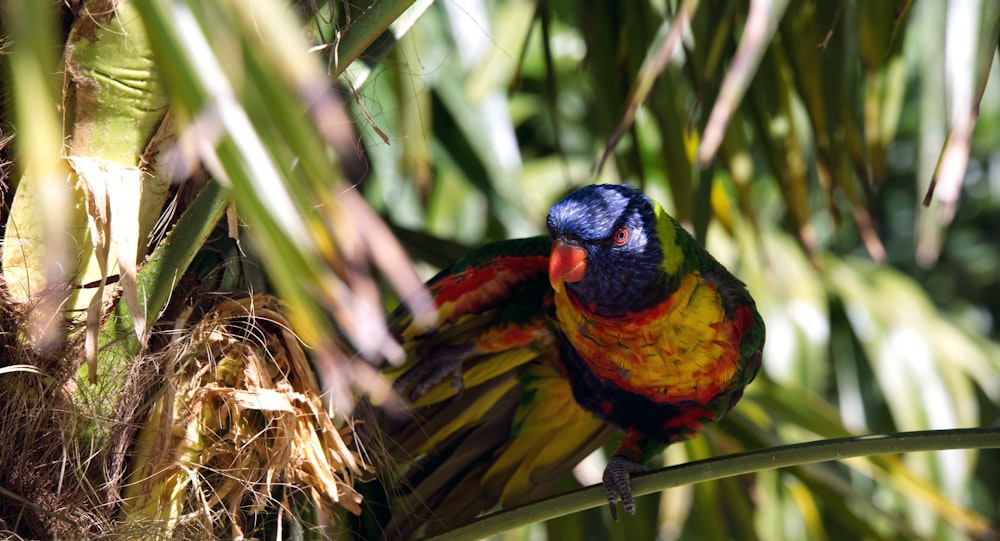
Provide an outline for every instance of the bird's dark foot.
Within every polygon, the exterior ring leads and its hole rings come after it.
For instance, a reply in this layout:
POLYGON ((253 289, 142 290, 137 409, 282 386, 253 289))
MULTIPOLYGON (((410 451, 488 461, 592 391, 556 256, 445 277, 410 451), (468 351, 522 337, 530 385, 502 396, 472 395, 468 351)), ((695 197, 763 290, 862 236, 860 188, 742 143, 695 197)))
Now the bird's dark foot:
POLYGON ((645 472, 646 468, 623 455, 614 455, 609 461, 604 471, 603 478, 603 484, 613 518, 617 522, 617 515, 616 502, 620 500, 625 511, 630 514, 635 514, 636 507, 630 485, 630 474, 645 472))
POLYGON ((435 350, 432 355, 415 364, 412 368, 402 375, 393 383, 393 387, 396 391, 409 397, 410 401, 415 401, 425 394, 431 387, 441 381, 447 376, 451 375, 453 388, 460 394, 464 388, 462 368, 465 361, 475 353, 475 346, 456 346, 458 347, 439 348, 435 350))

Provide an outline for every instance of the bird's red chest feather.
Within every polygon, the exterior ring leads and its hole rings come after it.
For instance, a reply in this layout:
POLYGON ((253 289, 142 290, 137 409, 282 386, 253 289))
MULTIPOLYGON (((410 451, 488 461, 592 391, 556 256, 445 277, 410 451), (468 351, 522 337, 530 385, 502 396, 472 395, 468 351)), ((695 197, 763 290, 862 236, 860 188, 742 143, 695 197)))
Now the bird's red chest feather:
POLYGON ((737 310, 732 320, 728 319, 715 286, 705 281, 695 272, 684 277, 676 291, 664 302, 645 311, 620 318, 601 318, 580 305, 561 287, 556 292, 555 298, 557 318, 560 328, 594 374, 603 379, 658 403, 694 402, 706 404, 729 387, 739 367, 741 335, 754 321, 751 309, 737 310))

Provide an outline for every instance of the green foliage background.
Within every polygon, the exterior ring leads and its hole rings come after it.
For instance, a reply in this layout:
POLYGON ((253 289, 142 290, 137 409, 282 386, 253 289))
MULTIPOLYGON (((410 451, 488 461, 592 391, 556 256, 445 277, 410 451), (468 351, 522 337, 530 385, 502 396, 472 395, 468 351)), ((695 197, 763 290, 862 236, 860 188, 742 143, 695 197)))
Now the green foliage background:
MULTIPOLYGON (((986 86, 954 222, 949 224, 939 202, 921 205, 951 120, 945 51, 958 37, 944 28, 952 3, 790 2, 738 108, 716 161, 698 169, 697 146, 744 27, 747 5, 698 1, 683 53, 676 52, 603 170, 594 167, 643 73, 639 66, 661 46, 663 17, 688 4, 547 1, 434 5, 369 76, 354 107, 369 155, 373 169, 363 187, 370 202, 413 239, 406 243, 432 270, 462 251, 441 240, 467 245, 542 232, 547 206, 571 187, 591 182, 628 182, 641 186, 707 239, 708 248, 748 282, 769 327, 764 372, 731 418, 699 438, 667 452, 668 464, 786 442, 862 433, 989 425, 997 422, 1000 295, 998 185, 995 163, 1000 92, 986 86)), ((955 451, 794 469, 669 490, 641 504, 638 518, 613 525, 602 508, 554 522, 546 528, 548 538, 609 538, 762 539, 887 538, 947 538, 982 535, 997 523, 995 453, 955 451)), ((997 42, 993 34, 982 53, 992 59, 997 42)))

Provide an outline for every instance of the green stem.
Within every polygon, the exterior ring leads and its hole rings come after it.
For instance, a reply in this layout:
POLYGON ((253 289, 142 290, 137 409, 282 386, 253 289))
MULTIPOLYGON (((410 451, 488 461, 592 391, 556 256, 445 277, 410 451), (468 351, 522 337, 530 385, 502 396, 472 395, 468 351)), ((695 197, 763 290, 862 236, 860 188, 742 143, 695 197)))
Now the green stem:
POLYGON ((335 68, 334 78, 338 77, 354 60, 358 59, 375 40, 414 3, 414 0, 392 0, 388 1, 375 1, 364 11, 353 19, 350 26, 344 32, 337 48, 337 64, 335 68))
POLYGON ((156 321, 159 313, 167 303, 180 277, 187 269, 218 223, 230 201, 230 190, 214 179, 205 185, 188 208, 183 213, 162 243, 155 250, 137 278, 137 288, 140 293, 140 301, 147 321, 156 321))
MULTIPOLYGON (((199 193, 167 235, 150 256, 149 260, 137 273, 137 286, 142 309, 148 322, 153 323, 167 302, 177 283, 207 239, 223 214, 229 201, 229 190, 216 181, 210 181, 199 193)), ((132 321, 128 310, 120 303, 102 327, 99 341, 101 346, 98 369, 101 375, 96 386, 82 385, 77 388, 77 402, 89 404, 95 419, 113 419, 119 395, 132 361, 142 348, 132 326, 132 321)), ((88 427, 84 432, 96 440, 103 436, 101 422, 88 427)), ((85 364, 81 369, 81 380, 87 379, 87 368, 85 364)))
MULTIPOLYGON (((813 463, 876 455, 954 449, 1000 448, 1000 427, 923 431, 861 436, 823 440, 768 448, 673 466, 633 477, 631 485, 635 497, 682 485, 709 481, 763 471, 813 463)), ((451 541, 480 539, 499 534, 505 531, 607 504, 602 486, 596 485, 486 516, 466 525, 430 539, 447 539, 451 541)))

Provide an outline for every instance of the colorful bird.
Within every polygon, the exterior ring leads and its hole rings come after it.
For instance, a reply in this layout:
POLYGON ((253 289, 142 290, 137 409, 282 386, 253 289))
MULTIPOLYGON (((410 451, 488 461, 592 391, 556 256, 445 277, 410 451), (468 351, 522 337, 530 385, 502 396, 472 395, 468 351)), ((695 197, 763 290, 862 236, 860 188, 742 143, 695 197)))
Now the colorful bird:
POLYGON ((430 280, 427 285, 435 304, 429 314, 414 314, 400 308, 391 323, 406 352, 406 363, 389 372, 408 406, 408 415, 382 421, 387 448, 404 467, 394 489, 397 512, 384 534, 405 537, 426 522, 428 533, 449 529, 497 506, 511 506, 540 496, 615 432, 625 432, 617 451, 604 470, 603 483, 613 515, 619 499, 627 513, 636 512, 629 479, 666 446, 694 435, 705 422, 718 420, 733 407, 759 369, 765 326, 745 285, 724 268, 654 201, 626 185, 591 185, 572 192, 552 207, 547 218, 548 236, 499 242, 475 250, 430 280))

